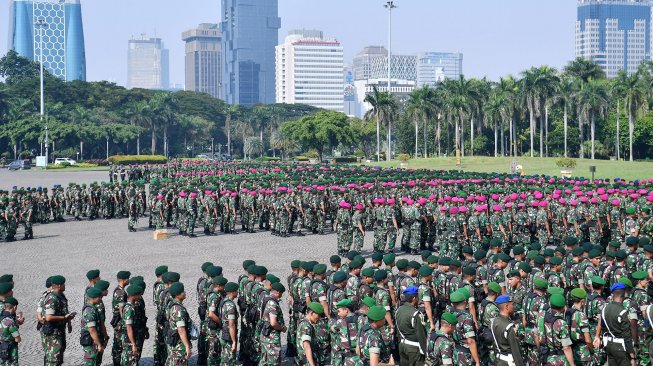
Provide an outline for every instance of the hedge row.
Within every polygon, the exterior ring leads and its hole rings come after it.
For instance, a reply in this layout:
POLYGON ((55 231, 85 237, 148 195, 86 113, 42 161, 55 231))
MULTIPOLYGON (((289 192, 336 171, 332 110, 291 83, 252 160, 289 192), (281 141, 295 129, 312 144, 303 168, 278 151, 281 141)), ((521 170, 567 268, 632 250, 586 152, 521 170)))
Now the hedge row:
POLYGON ((160 164, 168 162, 164 155, 158 155, 117 155, 113 156, 110 156, 108 160, 114 164, 121 164, 125 165, 130 164, 143 164, 147 163, 154 164, 160 164))

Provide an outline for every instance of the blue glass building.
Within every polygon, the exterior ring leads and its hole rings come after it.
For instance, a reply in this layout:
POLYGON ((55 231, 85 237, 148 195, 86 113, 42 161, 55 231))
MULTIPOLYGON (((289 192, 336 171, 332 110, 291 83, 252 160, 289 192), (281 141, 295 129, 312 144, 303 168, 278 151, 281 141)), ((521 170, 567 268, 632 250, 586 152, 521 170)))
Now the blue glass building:
POLYGON ((651 0, 579 0, 577 10, 576 35, 576 57, 580 57, 594 61, 604 70, 609 77, 615 77, 619 70, 625 70, 630 74, 636 71, 639 64, 644 60, 651 59, 651 0))
POLYGON ((223 60, 222 95, 225 101, 230 104, 253 105, 261 103, 270 104, 275 102, 275 48, 278 43, 278 32, 281 22, 278 16, 278 0, 222 0, 222 13, 221 24, 223 60))
POLYGON ((9 47, 14 50, 20 55, 38 62, 42 54, 44 68, 53 75, 67 81, 76 80, 86 80, 86 65, 83 26, 80 0, 12 0, 10 4, 9 41, 9 47), (41 27, 34 24, 40 21, 45 24, 41 27))

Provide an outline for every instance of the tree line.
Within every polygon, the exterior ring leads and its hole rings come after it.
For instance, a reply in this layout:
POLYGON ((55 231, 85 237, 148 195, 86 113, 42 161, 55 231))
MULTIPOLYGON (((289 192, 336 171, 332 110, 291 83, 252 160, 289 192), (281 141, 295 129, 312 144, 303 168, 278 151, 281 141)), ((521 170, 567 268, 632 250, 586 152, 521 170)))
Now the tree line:
MULTIPOLYGON (((546 66, 534 67, 521 73, 518 77, 507 76, 495 81, 473 78, 447 79, 435 85, 417 88, 404 100, 375 88, 365 99, 371 109, 360 119, 303 105, 276 104, 247 107, 227 104, 206 94, 184 91, 174 92, 124 88, 108 82, 66 82, 45 73, 45 110, 52 156, 99 159, 118 154, 161 154, 170 157, 188 157, 212 151, 245 159, 269 156, 286 158, 302 154, 322 158, 337 153, 374 159, 390 159, 394 154, 405 153, 417 156, 451 156, 458 151, 464 156, 478 155, 501 156, 558 156, 588 158, 646 159, 653 157, 653 98, 653 61, 644 62, 631 76, 623 72, 613 79, 607 79, 599 66, 587 60, 576 59, 560 70, 546 66)), ((39 66, 11 51, 0 59, 0 76, 5 79, 0 85, 0 154, 8 158, 41 154, 45 137, 45 124, 40 115, 39 66)))

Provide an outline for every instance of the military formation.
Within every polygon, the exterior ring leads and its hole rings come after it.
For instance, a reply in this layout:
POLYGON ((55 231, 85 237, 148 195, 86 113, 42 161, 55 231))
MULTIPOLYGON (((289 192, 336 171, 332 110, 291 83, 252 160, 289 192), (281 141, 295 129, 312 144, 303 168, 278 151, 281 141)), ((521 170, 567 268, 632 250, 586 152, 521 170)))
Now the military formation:
MULTIPOLYGON (((80 317, 84 365, 100 365, 110 346, 113 365, 138 365, 146 341, 152 344, 155 365, 186 365, 192 356, 201 365, 279 365, 288 357, 295 365, 374 366, 383 364, 438 365, 650 365, 653 346, 653 258, 651 206, 653 202, 653 181, 561 179, 539 176, 521 178, 503 175, 274 164, 192 162, 147 167, 147 179, 55 188, 52 197, 65 197, 55 206, 46 205, 46 222, 65 214, 82 219, 127 217, 129 229, 134 231, 140 218, 149 217, 151 228, 177 227, 181 235, 195 236, 195 228, 204 226, 204 235, 216 235, 218 224, 223 234, 269 230, 276 235, 337 233, 337 253, 324 262, 293 260, 288 273, 275 275, 250 259, 242 263, 242 273, 224 273, 221 265, 205 262, 191 292, 181 281, 180 274, 160 265, 153 272, 152 296, 155 319, 146 318, 145 279, 122 270, 116 274, 114 290, 96 269, 87 272, 88 285, 80 315, 69 310, 63 276, 48 277, 36 314, 46 365, 63 365, 67 332, 80 317), (94 197, 87 192, 114 192, 109 205, 88 198, 68 203, 68 190, 75 197, 94 197), (367 258, 360 254, 367 233, 373 235, 373 251, 367 258), (198 309, 188 309, 184 304, 187 289, 197 297, 198 309), (396 254, 400 248, 413 255, 402 258, 396 254), (108 318, 104 298, 111 296, 108 318)), ((0 276, 0 299, 4 310, 0 316, 0 365, 18 365, 19 329, 24 320, 13 294, 13 276, 0 276)), ((43 189, 15 189, 0 196, 3 205, 20 207, 49 193, 43 189)), ((41 217, 38 203, 31 210, 32 217, 41 217)))

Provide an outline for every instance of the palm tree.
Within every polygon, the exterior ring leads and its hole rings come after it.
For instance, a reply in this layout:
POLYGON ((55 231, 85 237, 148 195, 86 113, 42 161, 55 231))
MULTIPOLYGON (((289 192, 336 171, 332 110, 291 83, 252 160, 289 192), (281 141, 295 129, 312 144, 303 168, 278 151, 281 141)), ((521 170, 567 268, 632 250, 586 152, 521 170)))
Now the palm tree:
POLYGON ((529 114, 529 124, 530 146, 530 158, 534 157, 534 144, 535 124, 534 119, 537 106, 538 93, 537 82, 537 68, 532 68, 529 70, 522 72, 522 79, 520 80, 521 100, 521 104, 527 107, 529 114))
POLYGON ((628 114, 629 134, 629 160, 633 162, 633 139, 635 120, 645 109, 647 105, 647 96, 650 86, 647 86, 644 81, 645 77, 642 77, 643 67, 637 72, 630 75, 630 76, 619 74, 616 82, 624 98, 624 106, 628 114))
POLYGON ((231 125, 233 121, 239 118, 241 110, 239 105, 227 105, 224 111, 226 119, 225 120, 225 127, 227 138, 227 154, 231 155, 231 125))
POLYGON ((608 93, 604 81, 589 79, 588 82, 583 84, 581 90, 578 91, 575 97, 577 101, 579 118, 585 119, 590 121, 591 155, 591 159, 594 160, 595 156, 595 119, 597 115, 604 116, 609 103, 608 102, 608 93))
POLYGON ((427 134, 427 122, 435 113, 434 90, 425 84, 422 88, 416 89, 411 92, 408 102, 407 113, 413 120, 415 124, 415 157, 418 157, 418 138, 419 122, 422 122, 424 127, 424 148, 423 153, 425 158, 427 154, 426 138, 427 134))
POLYGON ((575 89, 576 82, 571 76, 565 75, 559 79, 559 81, 556 85, 556 91, 552 98, 552 103, 561 103, 563 106, 563 114, 564 136, 564 157, 568 157, 568 107, 573 103, 572 96, 575 89))
POLYGON ((564 73, 572 78, 580 80, 585 83, 592 79, 596 80, 605 78, 606 75, 599 65, 590 60, 585 59, 579 57, 569 63, 564 69, 564 73))
POLYGON ((464 121, 466 117, 472 116, 478 97, 478 91, 474 87, 474 82, 470 79, 465 79, 462 75, 457 79, 447 79, 443 82, 443 86, 445 93, 446 104, 450 106, 450 111, 455 122, 454 133, 455 149, 461 151, 461 155, 464 156, 464 121))
POLYGON ((503 121, 508 121, 509 126, 510 156, 517 156, 516 130, 515 120, 514 118, 519 92, 518 83, 511 74, 510 76, 500 78, 497 88, 502 96, 503 103, 500 109, 501 116, 503 121))
POLYGON ((387 92, 380 92, 376 86, 373 86, 373 90, 371 94, 366 95, 364 102, 369 103, 372 108, 366 112, 364 118, 368 120, 372 117, 376 117, 377 127, 377 161, 380 161, 380 124, 383 123, 388 125, 388 145, 386 148, 386 160, 390 161, 390 124, 391 124, 390 120, 396 112, 398 108, 398 102, 392 95, 387 92))

